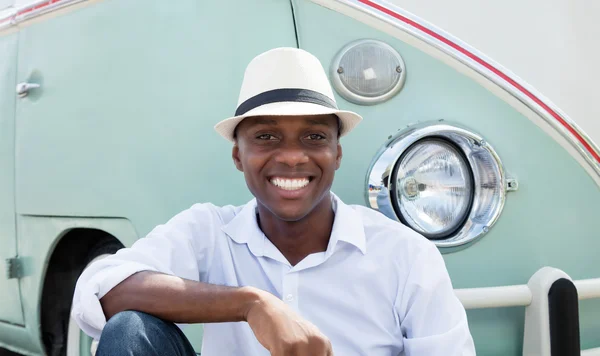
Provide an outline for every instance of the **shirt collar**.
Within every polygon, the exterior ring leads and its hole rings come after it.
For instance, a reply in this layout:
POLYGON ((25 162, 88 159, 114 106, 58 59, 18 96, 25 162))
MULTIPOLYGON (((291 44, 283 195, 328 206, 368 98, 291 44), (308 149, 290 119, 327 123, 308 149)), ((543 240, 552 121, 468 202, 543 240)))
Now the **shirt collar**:
MULTIPOLYGON (((335 214, 334 222, 330 239, 325 256, 329 257, 335 250, 337 243, 341 241, 351 244, 357 248, 364 254, 366 254, 366 240, 363 223, 360 214, 351 207, 345 204, 332 192, 331 197, 335 214)), ((246 243, 251 252, 256 256, 260 257, 265 255, 265 249, 268 249, 271 244, 258 225, 257 218, 257 204, 256 199, 251 199, 231 221, 222 227, 222 231, 230 237, 235 242, 241 244, 246 243)))
POLYGON ((231 221, 222 227, 222 231, 230 237, 234 241, 239 244, 247 244, 248 247, 255 256, 260 257, 264 255, 264 250, 266 237, 260 228, 256 219, 257 209, 257 204, 256 199, 251 199, 231 221))
POLYGON ((343 241, 353 245, 359 249, 364 254, 366 254, 366 239, 362 217, 357 211, 345 203, 333 193, 331 193, 333 206, 335 213, 335 217, 329 244, 327 250, 327 254, 330 255, 333 251, 338 241, 343 241))

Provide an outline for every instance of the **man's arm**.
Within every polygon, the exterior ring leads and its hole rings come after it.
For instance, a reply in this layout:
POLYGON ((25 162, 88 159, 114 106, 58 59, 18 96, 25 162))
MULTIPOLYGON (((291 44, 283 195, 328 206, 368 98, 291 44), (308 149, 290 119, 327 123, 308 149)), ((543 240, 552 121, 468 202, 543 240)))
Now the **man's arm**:
POLYGON ((413 262, 405 285, 397 299, 396 310, 401 321, 401 328, 404 335, 404 342, 406 355, 416 355, 475 356, 474 344, 470 332, 465 309, 456 296, 442 256, 433 243, 428 242, 416 256, 413 262))
POLYGON ((215 285, 183 279, 176 276, 147 271, 141 271, 129 277, 108 292, 100 301, 107 320, 119 312, 127 310, 137 310, 177 323, 201 323, 245 321, 247 312, 254 304, 259 303, 262 293, 255 288, 247 287, 240 288, 215 285))
POLYGON ((259 342, 274 356, 284 356, 289 354, 310 356, 317 355, 327 356, 333 355, 330 341, 313 325, 303 319, 280 300, 271 294, 253 287, 227 287, 192 281, 173 276, 152 272, 139 272, 126 279, 100 299, 107 319, 123 310, 135 310, 154 315, 165 320, 182 323, 248 322, 259 342))

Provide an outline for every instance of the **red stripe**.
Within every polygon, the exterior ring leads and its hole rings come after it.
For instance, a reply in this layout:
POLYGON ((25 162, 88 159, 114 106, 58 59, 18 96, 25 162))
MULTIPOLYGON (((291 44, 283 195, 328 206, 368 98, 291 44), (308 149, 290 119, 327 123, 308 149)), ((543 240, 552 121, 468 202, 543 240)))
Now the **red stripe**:
MULTIPOLYGON (((23 15, 33 11, 38 10, 45 7, 59 2, 63 0, 49 0, 30 8, 28 8, 18 12, 15 16, 23 15)), ((10 20, 13 16, 0 20, 0 23, 2 23, 10 20)))
POLYGON ((61 1, 62 0, 48 0, 48 1, 41 3, 31 8, 26 9, 21 11, 17 13, 17 16, 21 15, 34 11, 61 1))
POLYGON ((595 159, 600 164, 600 156, 582 136, 567 122, 557 113, 553 110, 541 100, 521 85, 493 66, 466 49, 437 33, 410 19, 387 8, 368 0, 357 0, 360 2, 378 10, 403 22, 415 28, 451 47, 475 61, 501 78, 520 91, 540 106, 550 114, 578 140, 595 159))

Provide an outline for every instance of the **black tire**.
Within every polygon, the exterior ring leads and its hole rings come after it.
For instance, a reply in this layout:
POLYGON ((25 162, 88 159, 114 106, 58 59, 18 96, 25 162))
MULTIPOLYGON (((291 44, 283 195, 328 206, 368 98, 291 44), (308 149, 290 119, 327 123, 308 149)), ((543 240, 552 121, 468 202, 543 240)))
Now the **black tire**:
POLYGON ((42 339, 48 356, 66 356, 67 350, 69 321, 73 295, 77 280, 89 262, 98 256, 105 254, 113 254, 123 247, 120 242, 113 237, 97 230, 84 231, 73 236, 65 236, 57 246, 50 260, 44 283, 41 310, 42 339))

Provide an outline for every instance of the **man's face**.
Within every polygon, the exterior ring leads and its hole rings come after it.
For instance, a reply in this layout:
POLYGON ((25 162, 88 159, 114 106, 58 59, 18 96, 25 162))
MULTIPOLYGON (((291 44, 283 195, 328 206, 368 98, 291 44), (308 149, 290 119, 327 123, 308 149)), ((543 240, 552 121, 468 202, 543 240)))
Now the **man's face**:
POLYGON ((297 221, 309 214, 329 193, 333 180, 335 171, 340 167, 342 152, 338 139, 338 119, 332 115, 320 116, 260 117, 246 118, 238 125, 236 139, 232 155, 237 168, 243 172, 249 189, 259 202, 280 219, 287 221, 297 221))

